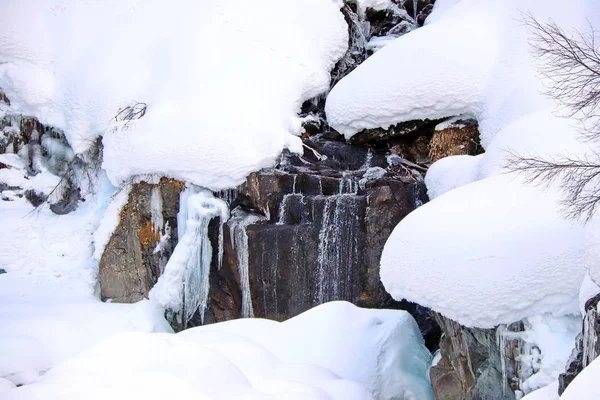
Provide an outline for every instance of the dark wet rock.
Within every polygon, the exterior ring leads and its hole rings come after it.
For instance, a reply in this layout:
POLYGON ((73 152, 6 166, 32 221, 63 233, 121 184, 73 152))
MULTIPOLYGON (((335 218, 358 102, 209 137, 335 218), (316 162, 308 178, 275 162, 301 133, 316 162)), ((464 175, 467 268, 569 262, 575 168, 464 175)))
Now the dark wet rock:
POLYGON ((178 240, 177 233, 177 213, 179 209, 179 193, 184 189, 184 185, 180 182, 167 179, 162 179, 159 184, 150 184, 143 182, 135 184, 130 192, 128 202, 122 210, 119 224, 115 230, 104 251, 99 263, 99 278, 102 299, 110 299, 115 302, 130 303, 146 298, 163 270, 178 240), (162 205, 162 213, 163 226, 154 226, 151 205, 153 191, 159 194, 162 205), (156 251, 160 241, 162 246, 156 251), (166 236, 166 240, 160 240, 166 236))
POLYGON ((413 120, 393 125, 385 129, 381 128, 367 129, 358 133, 351 138, 351 143, 357 145, 363 146, 368 145, 380 147, 389 146, 393 141, 393 139, 409 135, 414 137, 425 136, 432 136, 436 125, 443 120, 413 120))
POLYGON ((582 330, 576 341, 576 347, 567 365, 565 372, 559 376, 559 385, 558 394, 561 395, 578 374, 594 360, 600 355, 600 313, 597 308, 600 302, 600 293, 585 301, 585 313, 582 325, 582 330))
POLYGON ((0 269, 0 274, 4 274, 7 273, 6 270, 5 270, 1 268, 0 269))
MULTIPOLYGON (((441 361, 430 369, 430 374, 435 400, 464 400, 515 399, 515 394, 503 379, 501 353, 496 336, 496 329, 486 329, 466 328, 455 322, 434 312, 435 317, 442 331, 442 339, 440 343, 441 361)), ((512 359, 505 360, 508 376, 514 376, 514 354, 510 350, 506 352, 512 359)), ((504 342, 500 345, 513 345, 504 342)))
POLYGON ((47 196, 41 193, 38 193, 33 190, 26 190, 24 193, 25 198, 35 207, 39 207, 41 205, 46 201, 47 197, 47 196))
MULTIPOLYGON (((302 157, 291 155, 284 156, 277 167, 251 174, 230 201, 232 207, 240 206, 248 212, 257 212, 265 216, 261 221, 248 225, 245 230, 248 240, 247 254, 251 297, 255 317, 285 320, 324 302, 334 300, 346 300, 364 307, 408 309, 418 321, 432 348, 438 343, 439 331, 435 322, 427 310, 412 304, 394 301, 384 288, 379 278, 379 260, 385 243, 395 225, 423 200, 423 183, 406 174, 388 168, 385 156, 360 147, 337 141, 329 141, 319 136, 305 139, 305 151, 302 157)), ((242 293, 239 266, 239 250, 232 245, 230 234, 232 227, 228 222, 224 232, 225 243, 222 269, 211 273, 211 303, 215 320, 219 321, 242 316, 242 293)))
POLYGON ((64 215, 76 210, 79 206, 79 202, 83 200, 80 189, 77 187, 69 185, 63 192, 61 199, 57 202, 50 205, 50 210, 54 213, 60 215, 64 215))

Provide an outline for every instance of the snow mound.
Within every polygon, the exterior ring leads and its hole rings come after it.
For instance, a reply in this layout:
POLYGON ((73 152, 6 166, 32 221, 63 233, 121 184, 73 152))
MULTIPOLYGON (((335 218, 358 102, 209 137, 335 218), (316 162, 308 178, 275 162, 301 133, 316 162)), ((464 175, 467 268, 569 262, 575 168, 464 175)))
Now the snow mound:
POLYGON ((387 291, 397 298, 404 298, 435 310, 467 326, 490 328, 500 323, 508 323, 538 314, 550 313, 558 316, 578 312, 578 293, 584 275, 582 255, 583 230, 559 216, 553 201, 540 195, 539 190, 520 185, 509 185, 509 176, 496 176, 457 188, 415 210, 398 225, 387 242, 382 257, 381 277, 387 291))
POLYGON ((402 36, 376 53, 338 83, 327 98, 326 109, 329 124, 348 138, 363 129, 387 126, 412 119, 433 119, 463 114, 472 115, 478 120, 485 154, 476 157, 464 156, 448 157, 433 164, 425 178, 431 201, 402 220, 388 240, 381 259, 381 276, 386 289, 397 299, 406 299, 434 309, 464 325, 487 328, 542 314, 578 314, 578 295, 585 271, 583 259, 583 227, 565 220, 557 210, 561 194, 555 186, 547 188, 528 184, 519 176, 507 175, 505 168, 512 154, 554 156, 567 151, 572 156, 584 153, 587 146, 578 142, 575 122, 554 116, 556 104, 542 95, 544 84, 535 68, 535 61, 530 53, 528 28, 523 22, 522 12, 529 12, 544 23, 550 18, 566 29, 587 29, 586 17, 597 15, 598 5, 590 0, 577 0, 566 7, 558 0, 534 0, 525 4, 517 0, 448 0, 436 2, 432 16, 424 27, 402 36))
POLYGON ((409 314, 403 311, 379 310, 363 310, 342 301, 319 306, 283 323, 256 319, 244 319, 189 329, 176 335, 131 333, 115 336, 101 343, 89 351, 50 370, 37 383, 14 389, 4 388, 7 397, 15 400, 36 398, 53 399, 139 398, 160 399, 167 397, 219 398, 286 399, 341 399, 347 400, 372 399, 432 399, 426 373, 431 356, 425 348, 415 322, 409 314))
POLYGON ((11 102, 10 113, 36 116, 42 123, 63 129, 75 153, 85 152, 98 136, 102 136, 105 148, 103 165, 115 187, 135 174, 165 175, 212 189, 233 187, 242 182, 248 173, 272 164, 283 148, 301 152, 301 139, 289 134, 300 134, 299 110, 302 102, 329 89, 329 71, 346 50, 348 39, 347 26, 340 11, 341 2, 316 0, 269 0, 258 2, 234 0, 192 2, 179 0, 167 4, 159 0, 144 1, 10 0, 1 2, 2 28, 0 32, 0 86, 11 102))

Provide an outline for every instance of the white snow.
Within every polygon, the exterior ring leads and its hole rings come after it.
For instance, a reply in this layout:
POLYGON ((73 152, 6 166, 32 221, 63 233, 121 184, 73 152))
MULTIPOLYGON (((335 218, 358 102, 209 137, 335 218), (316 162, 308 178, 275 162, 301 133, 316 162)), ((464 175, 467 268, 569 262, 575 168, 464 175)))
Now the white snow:
MULTIPOLYGON (((39 375, 55 365, 91 347, 105 337, 128 331, 170 331, 169 327, 162 317, 162 309, 147 302, 142 302, 134 305, 104 304, 94 294, 96 282, 96 264, 92 258, 93 247, 91 243, 92 235, 102 214, 102 209, 97 199, 90 197, 77 210, 67 215, 54 215, 46 207, 36 210, 23 198, 0 202, 0 267, 8 272, 0 275, 0 368, 0 376, 19 384, 27 384, 37 379, 39 375)), ((108 185, 99 185, 99 193, 107 190, 108 185)))
POLYGON ((99 225, 93 234, 94 250, 94 258, 99 261, 109 241, 114 231, 117 227, 120 221, 121 211, 128 201, 130 192, 132 187, 131 184, 125 184, 116 191, 113 195, 109 196, 106 207, 99 225))
POLYGON ((528 11, 544 22, 550 17, 566 29, 573 27, 586 29, 586 18, 598 7, 588 0, 578 0, 565 9, 562 2, 535 0, 525 4, 516 0, 461 0, 436 3, 432 19, 422 28, 402 36, 373 55, 334 87, 327 99, 326 110, 329 124, 349 138, 362 129, 388 126, 402 121, 428 118, 432 119, 467 114, 477 118, 486 153, 477 157, 455 156, 439 160, 428 171, 426 182, 431 201, 401 221, 386 244, 381 263, 381 276, 386 289, 397 299, 403 298, 430 307, 467 326, 490 327, 548 313, 557 316, 578 313, 578 294, 585 271, 583 260, 583 227, 564 219, 557 209, 561 194, 556 187, 546 188, 525 183, 521 176, 507 175, 505 168, 511 152, 524 155, 553 156, 568 151, 570 155, 582 154, 587 148, 576 139, 577 130, 573 122, 553 115, 556 105, 540 93, 543 85, 535 69, 521 12, 528 11))
POLYGON ((433 399, 426 375, 431 356, 425 348, 415 321, 404 311, 378 310, 363 310, 342 301, 320 306, 283 323, 256 319, 237 320, 190 329, 175 335, 131 333, 110 338, 89 351, 50 370, 37 383, 14 389, 0 389, 9 399, 95 399, 104 398, 119 399, 134 398, 160 399, 167 397, 278 399, 382 399, 424 400, 433 399))
POLYGON ((556 382, 530 393, 521 399, 523 400, 559 400, 558 389, 558 382, 556 382))
POLYGON ((317 0, 269 0, 258 2, 226 0, 216 2, 176 0, 167 4, 159 0, 145 1, 11 0, 0 3, 0 86, 11 102, 10 113, 36 116, 42 122, 62 129, 75 153, 85 152, 96 137, 102 136, 105 147, 103 165, 115 187, 135 174, 163 175, 215 189, 234 187, 250 172, 272 164, 283 148, 301 152, 301 141, 291 134, 301 134, 297 114, 303 101, 329 89, 329 71, 346 50, 348 38, 347 27, 340 10, 342 2, 317 0), (139 120, 114 120, 119 111, 134 106, 139 102, 147 104, 146 114, 139 120))

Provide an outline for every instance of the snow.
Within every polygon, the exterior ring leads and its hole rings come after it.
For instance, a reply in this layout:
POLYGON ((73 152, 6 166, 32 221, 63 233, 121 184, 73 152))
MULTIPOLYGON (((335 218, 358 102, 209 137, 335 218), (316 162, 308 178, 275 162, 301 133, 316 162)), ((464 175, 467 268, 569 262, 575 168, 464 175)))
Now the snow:
POLYGON ((563 373, 576 342, 577 335, 581 332, 581 319, 579 315, 574 315, 559 317, 552 317, 548 315, 529 317, 524 321, 525 331, 522 337, 525 343, 525 349, 520 349, 521 355, 520 359, 522 371, 527 369, 533 373, 520 384, 521 390, 526 393, 551 384, 557 381, 559 374, 563 373))
POLYGON ((329 71, 346 50, 348 39, 347 26, 340 11, 341 1, 290 0, 195 2, 180 0, 166 4, 159 0, 145 1, 11 0, 0 3, 2 29, 0 33, 0 86, 12 103, 7 113, 33 115, 43 123, 63 129, 76 155, 85 152, 97 136, 104 136, 104 166, 114 187, 136 175, 153 174, 175 178, 215 190, 233 187, 242 182, 247 174, 272 164, 283 148, 301 152, 300 129, 298 115, 302 102, 329 89, 329 71), (115 118, 119 112, 140 103, 147 105, 145 115, 139 120, 121 120, 126 111, 115 118))
POLYGON ((585 305, 588 300, 593 297, 600 294, 600 288, 590 277, 589 272, 586 272, 579 292, 579 304, 581 316, 586 314, 585 309, 585 305))
POLYGON ((430 359, 415 322, 408 313, 401 311, 360 309, 348 303, 336 302, 319 306, 283 323, 257 319, 244 319, 189 329, 177 334, 127 333, 110 338, 78 357, 73 358, 48 371, 42 378, 33 384, 14 389, 0 387, 3 397, 17 400, 34 398, 55 399, 135 398, 160 399, 166 397, 222 398, 339 399, 385 399, 424 400, 433 398, 426 374, 430 359))
POLYGON ((538 189, 521 185, 510 186, 511 176, 498 175, 457 188, 422 206, 403 219, 388 239, 382 257, 381 277, 387 291, 397 298, 404 298, 435 310, 464 325, 491 328, 500 323, 510 323, 529 316, 546 313, 558 316, 578 312, 578 293, 584 275, 582 255, 583 232, 577 226, 561 217, 552 200, 540 195, 538 189))
POLYGON ((599 7, 590 0, 577 0, 566 8, 557 0, 527 2, 527 10, 519 0, 448 0, 437 2, 426 26, 400 37, 377 52, 337 84, 327 98, 326 109, 329 124, 348 138, 363 129, 382 127, 413 119, 435 119, 466 114, 477 118, 485 154, 478 156, 456 156, 443 159, 432 165, 425 179, 431 201, 402 220, 387 241, 381 260, 381 277, 386 289, 396 299, 405 299, 434 309, 464 325, 489 328, 542 314, 559 315, 578 314, 578 294, 585 272, 583 257, 584 228, 579 224, 565 220, 557 209, 563 193, 555 186, 547 187, 526 183, 521 175, 507 174, 506 166, 511 154, 551 157, 568 151, 571 156, 585 154, 587 145, 578 141, 576 123, 555 116, 556 104, 541 94, 544 84, 535 69, 535 61, 530 53, 527 28, 522 21, 522 12, 529 11, 542 22, 551 18, 566 29, 587 27, 586 19, 599 7))
POLYGON ((523 400, 559 400, 558 391, 558 382, 556 382, 530 393, 521 399, 523 400))
POLYGON ((93 295, 96 282, 96 265, 92 259, 91 237, 102 211, 98 202, 91 198, 72 213, 60 216, 52 214, 45 206, 36 211, 24 198, 16 198, 12 201, 2 201, 0 211, 0 267, 8 272, 0 275, 0 368, 0 376, 18 384, 29 384, 49 368, 91 347, 105 337, 127 331, 167 331, 171 329, 162 317, 162 309, 145 302, 132 305, 106 304, 93 295))
POLYGON ((117 190, 114 194, 109 197, 108 202, 99 225, 93 234, 94 250, 94 258, 99 261, 109 241, 114 231, 117 227, 120 221, 121 212, 123 208, 127 203, 132 186, 130 184, 126 184, 117 190))
POLYGON ((585 259, 586 266, 590 277, 593 283, 600 286, 600 216, 595 216, 588 224, 586 228, 585 259))
POLYGON ((596 358, 594 361, 580 372, 563 393, 560 399, 563 400, 594 400, 598 398, 598 393, 600 393, 600 381, 597 376, 600 376, 600 358, 596 358))

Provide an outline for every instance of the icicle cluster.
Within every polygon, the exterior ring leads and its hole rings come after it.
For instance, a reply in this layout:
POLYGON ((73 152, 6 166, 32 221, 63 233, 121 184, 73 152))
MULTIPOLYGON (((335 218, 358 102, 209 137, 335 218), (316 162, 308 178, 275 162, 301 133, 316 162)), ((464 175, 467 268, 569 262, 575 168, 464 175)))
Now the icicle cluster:
MULTIPOLYGON (((208 233, 209 222, 214 218, 219 218, 222 225, 229 217, 228 206, 224 201, 214 197, 212 192, 197 187, 193 187, 181 193, 180 208, 178 220, 179 241, 160 278, 150 293, 150 298, 156 301, 164 307, 176 313, 182 312, 186 323, 198 310, 203 323, 204 313, 207 307, 209 291, 209 275, 213 252, 208 233)), ((222 238, 219 238, 220 249, 218 254, 222 254, 222 238)))
POLYGON ((246 231, 246 227, 259 221, 265 217, 255 214, 248 213, 239 208, 232 210, 232 216, 229 222, 231 242, 237 255, 239 273, 242 292, 242 317, 246 318, 254 316, 250 289, 249 272, 248 237, 246 231))

